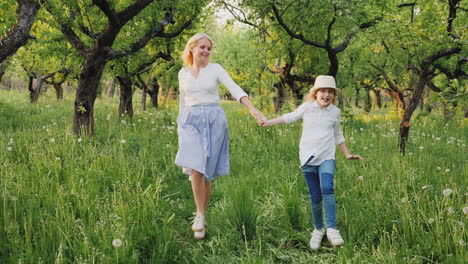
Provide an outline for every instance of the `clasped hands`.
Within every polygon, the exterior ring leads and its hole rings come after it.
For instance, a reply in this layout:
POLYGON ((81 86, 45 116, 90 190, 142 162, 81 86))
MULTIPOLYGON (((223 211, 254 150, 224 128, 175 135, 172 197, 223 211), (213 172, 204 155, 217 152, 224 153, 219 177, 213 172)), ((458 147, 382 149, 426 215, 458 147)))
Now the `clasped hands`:
POLYGON ((264 123, 268 120, 261 112, 256 109, 252 109, 250 112, 253 117, 254 117, 257 122, 259 126, 263 126, 264 123))

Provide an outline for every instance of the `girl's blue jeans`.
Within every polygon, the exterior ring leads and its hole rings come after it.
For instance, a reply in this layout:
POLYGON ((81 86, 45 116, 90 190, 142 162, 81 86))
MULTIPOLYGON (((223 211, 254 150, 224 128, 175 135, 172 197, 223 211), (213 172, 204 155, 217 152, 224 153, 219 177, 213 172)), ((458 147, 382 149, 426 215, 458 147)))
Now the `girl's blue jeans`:
POLYGON ((304 176, 309 190, 311 205, 312 216, 315 229, 321 229, 324 227, 322 209, 322 200, 325 211, 326 223, 327 228, 336 228, 336 201, 334 191, 334 176, 336 164, 335 160, 327 160, 317 166, 305 165, 301 167, 304 176))

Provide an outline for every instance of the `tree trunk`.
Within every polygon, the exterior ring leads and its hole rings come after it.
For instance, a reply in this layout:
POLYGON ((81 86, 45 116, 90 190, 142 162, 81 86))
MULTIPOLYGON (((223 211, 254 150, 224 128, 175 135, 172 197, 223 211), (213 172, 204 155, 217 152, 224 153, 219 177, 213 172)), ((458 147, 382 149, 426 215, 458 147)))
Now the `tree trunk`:
POLYGON ((372 106, 372 102, 370 94, 370 90, 366 90, 366 100, 365 109, 364 109, 366 113, 369 113, 371 110, 372 106))
POLYGON ((5 63, 0 63, 0 83, 5 73, 6 68, 5 63))
POLYGON ((359 108, 359 98, 360 90, 358 86, 356 86, 355 91, 355 107, 359 108))
POLYGON ((410 124, 411 118, 419 103, 422 97, 423 92, 427 81, 427 72, 425 75, 424 73, 419 76, 418 82, 415 89, 413 94, 406 107, 400 124, 400 137, 399 146, 401 154, 405 154, 405 149, 409 138, 410 124))
POLYGON ((276 114, 278 112, 279 112, 285 101, 285 94, 284 87, 282 83, 283 82, 278 82, 273 85, 276 89, 277 90, 277 94, 274 98, 274 106, 276 114))
POLYGON ((30 75, 29 77, 28 86, 28 90, 30 93, 30 101, 32 101, 32 95, 34 92, 33 84, 34 78, 34 77, 30 75))
POLYGON ((59 101, 63 100, 63 96, 64 92, 63 90, 62 83, 53 83, 53 86, 56 92, 56 97, 58 101, 59 101))
POLYGON ((37 80, 36 83, 30 91, 30 102, 33 103, 37 103, 40 94, 44 79, 43 79, 41 75, 40 77, 35 80, 37 80))
POLYGON ((373 89, 374 94, 376 97, 376 104, 379 109, 383 108, 382 107, 382 101, 381 94, 380 90, 373 89))
POLYGON ((142 95, 141 103, 142 107, 142 111, 146 111, 146 102, 147 88, 146 83, 144 86, 143 84, 142 95))
POLYGON ((20 47, 25 45, 30 36, 29 32, 34 21, 38 10, 40 7, 39 2, 35 0, 16 0, 18 3, 18 7, 16 12, 18 15, 17 21, 14 25, 6 35, 6 36, 0 39, 0 64, 7 58, 11 55, 15 53, 20 47))
POLYGON ((115 89, 117 84, 117 80, 114 78, 112 81, 111 86, 109 90, 109 97, 113 98, 115 94, 115 90, 117 89, 115 89))
POLYGON ((119 112, 119 116, 122 117, 126 116, 133 117, 133 107, 132 102, 133 96, 132 87, 132 83, 131 79, 126 76, 118 76, 116 77, 120 85, 120 97, 119 112))
POLYGON ((82 68, 79 79, 78 86, 76 93, 74 109, 74 132, 78 135, 84 134, 89 136, 93 136, 94 126, 94 105, 97 94, 99 84, 106 62, 107 54, 103 51, 97 50, 88 55, 82 68))
POLYGON ((152 106, 157 109, 158 107, 158 100, 160 88, 159 82, 158 84, 156 77, 151 80, 150 87, 150 89, 148 89, 148 94, 150 95, 151 101, 152 106))

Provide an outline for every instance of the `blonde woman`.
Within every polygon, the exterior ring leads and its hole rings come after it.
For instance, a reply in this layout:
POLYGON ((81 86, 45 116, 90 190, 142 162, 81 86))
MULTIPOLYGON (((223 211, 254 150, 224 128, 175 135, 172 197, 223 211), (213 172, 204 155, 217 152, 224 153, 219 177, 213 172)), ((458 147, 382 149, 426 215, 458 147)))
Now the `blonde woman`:
POLYGON ((305 98, 305 102, 295 111, 265 122, 261 125, 266 127, 285 123, 288 124, 303 118, 303 126, 302 135, 300 143, 300 159, 302 171, 309 189, 311 203, 312 215, 315 229, 312 233, 310 244, 311 249, 316 250, 320 248, 321 241, 326 232, 328 239, 333 246, 339 246, 344 244, 344 241, 336 227, 336 203, 334 191, 335 157, 336 145, 338 145, 347 159, 352 159, 363 160, 361 156, 349 154, 342 131, 340 123, 340 109, 336 106, 338 103, 337 97, 340 91, 336 86, 334 76, 320 75, 316 79, 313 87, 305 98), (322 200, 325 211, 326 225, 327 229, 325 229, 322 216, 322 200))
POLYGON ((213 45, 212 39, 206 33, 198 33, 189 39, 182 56, 184 66, 178 73, 180 97, 179 114, 177 120, 178 125, 179 147, 175 161, 176 165, 182 167, 184 173, 190 176, 196 208, 196 214, 192 227, 195 239, 201 239, 205 237, 205 215, 212 188, 212 180, 221 175, 228 175, 230 170, 229 158, 228 125, 224 111, 219 105, 220 99, 218 87, 221 82, 236 100, 246 106, 258 123, 262 124, 266 119, 250 102, 248 96, 231 78, 221 65, 210 62, 213 45))

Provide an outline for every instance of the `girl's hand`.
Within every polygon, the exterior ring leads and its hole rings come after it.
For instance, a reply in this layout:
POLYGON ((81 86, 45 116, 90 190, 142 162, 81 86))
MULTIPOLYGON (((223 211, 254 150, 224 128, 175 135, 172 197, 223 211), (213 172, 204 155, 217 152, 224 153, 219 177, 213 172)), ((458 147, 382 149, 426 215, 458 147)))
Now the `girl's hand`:
POLYGON ((260 125, 263 127, 269 127, 273 125, 271 120, 267 120, 260 125))
POLYGON ((360 161, 361 161, 365 160, 359 155, 349 154, 345 156, 347 157, 345 158, 350 159, 356 159, 360 161))

